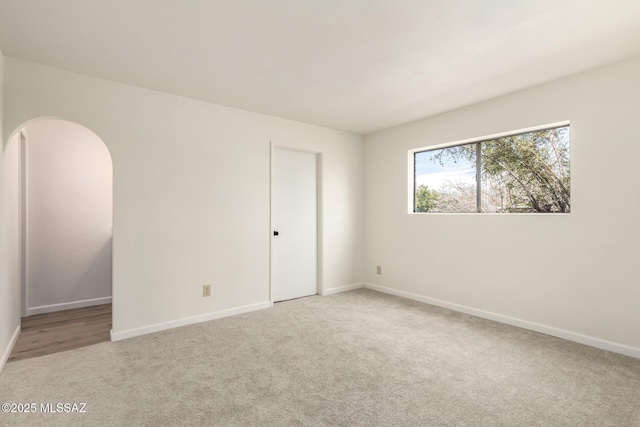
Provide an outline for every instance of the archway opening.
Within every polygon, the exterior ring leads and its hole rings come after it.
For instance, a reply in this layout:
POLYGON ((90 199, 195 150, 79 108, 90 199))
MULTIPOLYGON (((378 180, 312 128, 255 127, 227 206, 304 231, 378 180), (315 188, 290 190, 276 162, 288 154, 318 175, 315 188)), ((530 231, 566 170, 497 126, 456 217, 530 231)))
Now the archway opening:
POLYGON ((79 124, 61 119, 37 119, 28 122, 17 131, 10 141, 5 152, 14 162, 17 175, 9 194, 16 230, 17 249, 20 267, 22 330, 9 361, 67 350, 109 340, 112 318, 113 169, 110 153, 104 143, 94 132, 79 124))

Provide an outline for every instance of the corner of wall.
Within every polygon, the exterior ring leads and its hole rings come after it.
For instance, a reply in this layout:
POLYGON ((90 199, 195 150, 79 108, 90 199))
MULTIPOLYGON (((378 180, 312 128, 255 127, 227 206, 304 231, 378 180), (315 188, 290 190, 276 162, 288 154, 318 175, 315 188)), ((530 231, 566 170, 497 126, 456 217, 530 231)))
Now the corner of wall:
POLYGON ((18 325, 11 336, 7 345, 0 357, 0 372, 2 371, 11 354, 19 336, 21 331, 21 327, 22 326, 18 325))
POLYGON ((9 168, 7 166, 7 158, 4 153, 8 142, 4 140, 3 127, 6 109, 4 105, 4 56, 0 50, 0 136, 2 140, 0 147, 0 276, 0 371, 2 370, 10 355, 20 333, 20 324, 19 289, 12 280, 16 267, 12 261, 14 257, 10 256, 12 248, 9 237, 11 228, 9 224, 8 181, 9 168))
MULTIPOLYGON (((0 312, 2 313, 10 313, 7 306, 11 303, 5 296, 8 290, 7 275, 6 276, 7 259, 6 255, 7 245, 5 212, 4 208, 5 204, 4 179, 3 180, 4 169, 3 165, 4 161, 4 154, 3 117, 3 109, 4 57, 0 50, 0 135, 2 139, 2 144, 0 147, 0 208, 0 242, 0 297, 0 312)), ((6 314, 3 314, 0 318, 0 351, 2 355, 0 359, 0 372, 4 366, 12 347, 11 342, 11 323, 6 314)))

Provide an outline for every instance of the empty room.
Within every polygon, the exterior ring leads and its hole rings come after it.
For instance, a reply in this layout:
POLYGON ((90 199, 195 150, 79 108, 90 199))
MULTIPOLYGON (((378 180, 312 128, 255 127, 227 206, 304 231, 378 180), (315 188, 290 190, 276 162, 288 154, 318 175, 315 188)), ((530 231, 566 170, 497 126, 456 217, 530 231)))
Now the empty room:
POLYGON ((0 0, 0 425, 439 426, 640 426, 640 167, 640 3, 636 0, 274 0, 200 1, 0 0))

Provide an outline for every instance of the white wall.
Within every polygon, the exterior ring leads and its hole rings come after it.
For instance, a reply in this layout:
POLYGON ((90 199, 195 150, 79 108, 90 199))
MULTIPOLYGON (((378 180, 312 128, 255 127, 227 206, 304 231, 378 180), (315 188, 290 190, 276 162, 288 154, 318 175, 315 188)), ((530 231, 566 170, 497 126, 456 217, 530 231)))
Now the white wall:
POLYGON ((106 147, 98 137, 89 130, 77 124, 61 120, 46 119, 30 122, 24 129, 27 136, 26 151, 28 216, 27 315, 110 302, 112 273, 111 246, 112 222, 112 168, 110 156, 106 147))
POLYGON ((5 141, 13 131, 27 121, 39 117, 57 117, 77 122, 92 130, 105 142, 112 156, 114 175, 114 218, 113 265, 114 332, 123 336, 129 331, 167 322, 161 328, 192 317, 269 305, 270 234, 269 212, 270 143, 323 152, 322 197, 323 287, 329 288, 361 282, 363 183, 363 144, 361 136, 277 118, 214 105, 71 73, 5 57, 5 141), (201 297, 203 284, 212 284, 212 297, 201 297))
MULTIPOLYGON (((9 356, 13 344, 19 333, 20 319, 20 281, 19 258, 18 210, 18 151, 12 148, 4 151, 4 145, 0 151, 0 371, 9 356)), ((0 51, 0 133, 3 127, 3 63, 4 57, 0 51)))
POLYGON ((637 121, 640 108, 640 57, 630 60, 367 136, 365 140, 366 173, 365 278, 368 283, 423 300, 457 304, 457 308, 515 323, 542 330, 597 345, 640 356, 640 264, 638 260, 640 196, 640 128, 637 121), (568 215, 408 214, 407 150, 556 122, 571 121, 572 164, 571 169, 572 213, 568 215), (382 275, 375 275, 376 264, 382 266, 382 275))

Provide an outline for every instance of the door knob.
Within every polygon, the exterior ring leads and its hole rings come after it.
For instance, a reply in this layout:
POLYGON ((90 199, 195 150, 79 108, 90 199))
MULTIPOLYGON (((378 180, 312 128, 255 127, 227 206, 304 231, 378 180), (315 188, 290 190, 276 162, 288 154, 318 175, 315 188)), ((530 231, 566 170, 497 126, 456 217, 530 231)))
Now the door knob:
POLYGON ((273 234, 274 236, 278 236, 279 234, 279 232, 278 231, 274 231, 273 234))

